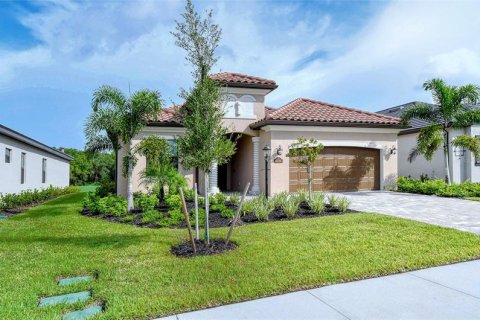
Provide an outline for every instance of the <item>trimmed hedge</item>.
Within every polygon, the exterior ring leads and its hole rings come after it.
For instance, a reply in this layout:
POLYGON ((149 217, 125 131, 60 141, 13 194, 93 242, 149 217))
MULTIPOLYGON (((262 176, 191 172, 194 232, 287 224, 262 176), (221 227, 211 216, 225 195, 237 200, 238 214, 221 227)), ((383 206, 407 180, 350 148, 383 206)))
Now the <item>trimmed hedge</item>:
POLYGON ((422 181, 405 177, 400 177, 397 184, 398 188, 398 191, 402 192, 422 194, 431 195, 435 195, 445 197, 455 197, 459 198, 470 197, 480 197, 480 183, 465 182, 460 184, 454 184, 448 185, 444 180, 428 180, 422 181))
POLYGON ((42 189, 26 190, 21 192, 17 194, 0 194, 0 210, 14 209, 40 203, 60 196, 73 193, 80 192, 80 188, 72 186, 61 188, 50 186, 48 188, 42 189))

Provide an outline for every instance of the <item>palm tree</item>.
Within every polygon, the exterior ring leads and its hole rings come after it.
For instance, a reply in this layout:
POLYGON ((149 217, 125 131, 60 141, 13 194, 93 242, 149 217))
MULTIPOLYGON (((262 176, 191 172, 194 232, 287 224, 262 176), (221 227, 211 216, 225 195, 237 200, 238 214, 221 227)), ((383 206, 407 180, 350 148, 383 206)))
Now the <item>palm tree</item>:
POLYGON ((146 125, 148 121, 155 120, 163 104, 160 93, 156 91, 144 90, 134 92, 130 97, 126 97, 120 90, 109 86, 102 86, 95 91, 92 103, 93 113, 98 115, 96 116, 90 115, 89 120, 92 118, 98 119, 98 123, 93 121, 87 121, 87 128, 86 132, 92 133, 88 140, 92 146, 104 147, 108 147, 107 139, 111 143, 111 147, 115 150, 118 151, 122 145, 127 147, 127 155, 123 158, 124 168, 123 172, 127 179, 127 192, 128 210, 133 209, 133 193, 132 174, 136 159, 135 153, 131 145, 132 138, 140 132, 146 125), (98 124, 97 128, 92 124, 98 124))
POLYGON ((118 152, 121 148, 120 137, 120 125, 121 121, 120 112, 111 106, 104 106, 100 107, 94 98, 92 105, 93 112, 89 115, 85 124, 84 132, 87 140, 85 148, 87 152, 94 154, 96 153, 113 150, 115 155, 115 193, 117 189, 118 161, 118 152))
POLYGON ((449 139, 449 128, 464 128, 476 123, 480 122, 480 110, 475 110, 468 108, 468 105, 477 104, 480 94, 480 88, 472 84, 458 87, 447 85, 442 79, 433 79, 425 82, 423 86, 425 90, 431 91, 435 105, 419 103, 404 112, 402 116, 402 122, 405 126, 410 120, 415 118, 429 122, 430 124, 420 130, 417 140, 417 146, 410 153, 409 160, 412 161, 418 154, 422 154, 428 161, 432 160, 434 154, 439 148, 443 146, 445 166, 445 175, 447 183, 451 184, 449 165, 450 162, 449 153, 450 144, 457 147, 461 147, 471 152, 477 157, 480 153, 479 143, 477 139, 468 135, 462 135, 458 136, 453 139, 449 139))

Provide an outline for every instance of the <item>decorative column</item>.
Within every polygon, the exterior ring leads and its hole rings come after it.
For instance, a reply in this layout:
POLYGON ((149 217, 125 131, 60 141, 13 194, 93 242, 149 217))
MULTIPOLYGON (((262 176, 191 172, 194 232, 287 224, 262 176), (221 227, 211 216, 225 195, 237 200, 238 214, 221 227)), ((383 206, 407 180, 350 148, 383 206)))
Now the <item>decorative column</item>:
POLYGON ((218 187, 218 166, 216 162, 212 165, 209 177, 209 188, 210 194, 215 194, 220 192, 219 188, 218 187))
POLYGON ((260 137, 252 137, 253 149, 253 180, 251 189, 250 194, 252 195, 256 195, 260 194, 259 177, 259 161, 260 161, 259 157, 260 137))

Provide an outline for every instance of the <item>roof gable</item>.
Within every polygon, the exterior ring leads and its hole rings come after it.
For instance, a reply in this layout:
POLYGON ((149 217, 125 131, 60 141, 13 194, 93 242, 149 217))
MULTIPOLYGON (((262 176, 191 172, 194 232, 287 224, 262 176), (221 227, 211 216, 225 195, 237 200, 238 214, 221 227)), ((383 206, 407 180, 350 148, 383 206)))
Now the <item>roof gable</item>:
POLYGON ((233 87, 250 88, 272 89, 276 89, 278 86, 274 80, 267 79, 238 73, 225 72, 215 74, 211 75, 210 74, 210 78, 216 80, 221 84, 233 87))

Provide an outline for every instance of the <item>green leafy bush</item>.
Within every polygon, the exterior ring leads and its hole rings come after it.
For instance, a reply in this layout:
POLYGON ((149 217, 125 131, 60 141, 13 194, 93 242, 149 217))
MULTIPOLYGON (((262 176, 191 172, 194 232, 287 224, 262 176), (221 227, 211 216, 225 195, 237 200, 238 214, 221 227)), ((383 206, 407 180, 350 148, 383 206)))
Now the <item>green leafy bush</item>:
POLYGON ((129 223, 127 222, 131 222, 135 219, 135 215, 126 215, 122 220, 122 222, 129 223))
POLYGON ((134 206, 139 209, 143 212, 147 211, 152 210, 159 204, 159 200, 157 196, 153 195, 140 194, 134 197, 134 206))
POLYGON ((325 195, 322 193, 313 193, 311 199, 307 201, 309 208, 314 212, 318 214, 322 212, 324 212, 323 211, 325 207, 325 195))
POLYGON ((210 197, 209 198, 209 204, 211 205, 222 204, 224 205, 226 201, 226 197, 225 194, 221 193, 216 193, 218 194, 215 194, 210 197))
POLYGON ((127 207, 127 201, 125 198, 118 196, 107 196, 109 197, 99 198, 97 206, 98 213, 106 215, 120 216, 125 214, 128 212, 127 207))
POLYGON ((180 195, 176 194, 168 194, 168 195, 165 200, 165 202, 168 208, 173 209, 173 210, 176 209, 180 210, 182 206, 182 203, 180 195))
POLYGON ((107 180, 103 180, 97 188, 96 191, 97 196, 102 197, 100 198, 115 194, 115 181, 107 180))
POLYGON ((308 200, 308 192, 306 190, 302 189, 297 192, 297 195, 299 199, 300 203, 305 202, 308 200))
POLYGON ((220 211, 220 215, 225 218, 233 218, 235 214, 234 210, 230 208, 225 207, 220 211))
POLYGON ((344 197, 340 197, 337 202, 337 204, 336 208, 342 213, 344 213, 349 209, 351 202, 348 198, 344 197))
POLYGON ((216 212, 220 212, 224 209, 226 208, 225 204, 212 204, 209 209, 211 210, 209 211, 216 212))
POLYGON ((168 211, 168 215, 164 217, 161 218, 157 223, 158 226, 165 227, 174 226, 179 224, 184 218, 184 217, 180 209, 174 209, 168 211))
POLYGON ((292 219, 295 215, 299 208, 300 203, 301 201, 301 197, 297 195, 291 195, 288 199, 282 206, 282 208, 287 217, 287 218, 292 219))
POLYGON ((195 193, 193 189, 184 189, 183 192, 184 192, 184 196, 186 201, 194 201, 194 199, 195 193))
POLYGON ((17 208, 30 205, 35 204, 64 195, 73 193, 80 192, 80 188, 72 186, 61 188, 50 186, 48 188, 42 189, 26 190, 16 194, 0 194, 0 209, 4 210, 17 208))
POLYGON ((161 219, 163 216, 161 213, 156 210, 152 209, 151 209, 142 213, 141 223, 151 223, 156 222, 156 221, 161 219))
POLYGON ((423 181, 405 177, 400 177, 397 183, 398 191, 403 192, 433 195, 448 197, 476 197, 480 196, 480 183, 465 182, 460 184, 454 184, 448 185, 445 181, 437 179, 438 180, 423 180, 423 181))
MULTIPOLYGON (((205 225, 206 215, 205 210, 202 208, 198 208, 198 214, 199 226, 201 227, 205 225)), ((194 208, 190 211, 189 216, 190 214, 190 221, 192 226, 195 226, 196 221, 195 220, 195 210, 194 208)))
POLYGON ((96 214, 99 213, 98 202, 100 198, 97 196, 95 192, 88 192, 86 196, 84 197, 83 202, 83 208, 86 209, 90 210, 91 212, 96 214))
POLYGON ((243 216, 244 215, 254 213, 255 207, 256 204, 255 199, 248 199, 250 200, 246 200, 243 202, 241 210, 243 216))

